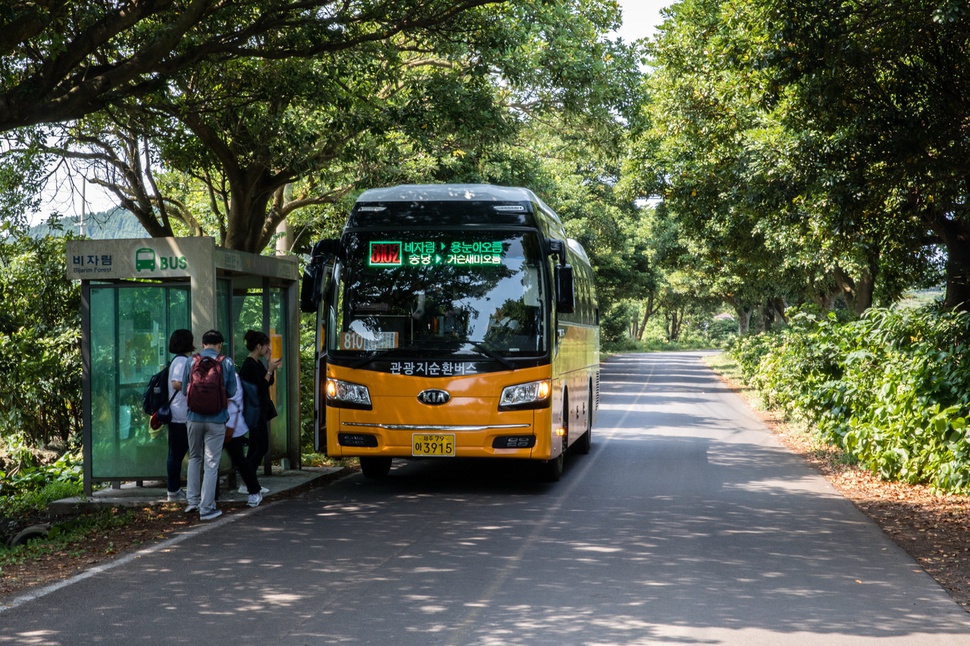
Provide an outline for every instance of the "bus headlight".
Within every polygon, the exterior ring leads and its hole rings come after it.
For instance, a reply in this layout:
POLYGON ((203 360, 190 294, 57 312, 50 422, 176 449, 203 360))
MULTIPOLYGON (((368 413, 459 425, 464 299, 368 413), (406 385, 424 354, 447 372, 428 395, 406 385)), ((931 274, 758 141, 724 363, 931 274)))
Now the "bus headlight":
POLYGON ((498 410, 502 411, 544 408, 550 406, 551 383, 548 379, 504 387, 499 402, 498 410))
POLYGON ((368 390, 366 386, 336 379, 327 378, 325 388, 327 403, 331 407, 371 410, 372 405, 368 390))

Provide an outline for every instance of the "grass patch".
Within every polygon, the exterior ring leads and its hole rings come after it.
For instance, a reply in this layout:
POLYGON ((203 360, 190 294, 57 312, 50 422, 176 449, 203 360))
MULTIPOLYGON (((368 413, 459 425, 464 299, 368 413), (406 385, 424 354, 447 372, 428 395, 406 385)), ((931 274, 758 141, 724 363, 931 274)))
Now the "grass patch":
POLYGON ((736 384, 742 384, 742 375, 739 364, 731 357, 729 353, 722 352, 704 357, 704 360, 710 368, 720 375, 728 379, 736 384))
POLYGON ((356 465, 356 459, 338 458, 333 458, 320 453, 308 452, 304 452, 301 457, 303 465, 309 467, 328 467, 345 468, 356 465))
POLYGON ((83 495, 83 486, 81 482, 75 481, 55 481, 47 484, 37 489, 23 492, 4 498, 0 503, 0 517, 18 518, 45 511, 51 501, 83 495))
POLYGON ((740 364, 727 352, 720 352, 703 358, 706 364, 716 373, 729 382, 734 389, 748 401, 750 405, 763 412, 768 410, 758 392, 754 389, 745 384, 740 364))

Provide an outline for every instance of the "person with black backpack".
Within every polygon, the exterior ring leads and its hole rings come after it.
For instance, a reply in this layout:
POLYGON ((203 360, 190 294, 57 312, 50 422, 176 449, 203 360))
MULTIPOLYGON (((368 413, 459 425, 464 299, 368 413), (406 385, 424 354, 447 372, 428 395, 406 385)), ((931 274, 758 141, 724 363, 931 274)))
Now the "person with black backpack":
POLYGON ((202 336, 202 350, 188 362, 182 376, 182 383, 186 384, 187 422, 189 457, 186 495, 187 501, 186 513, 198 510, 201 520, 211 520, 220 516, 222 512, 216 508, 215 496, 218 482, 219 465, 223 449, 228 416, 228 401, 236 392, 235 366, 230 358, 222 354, 224 339, 222 333, 216 330, 209 330, 202 336))

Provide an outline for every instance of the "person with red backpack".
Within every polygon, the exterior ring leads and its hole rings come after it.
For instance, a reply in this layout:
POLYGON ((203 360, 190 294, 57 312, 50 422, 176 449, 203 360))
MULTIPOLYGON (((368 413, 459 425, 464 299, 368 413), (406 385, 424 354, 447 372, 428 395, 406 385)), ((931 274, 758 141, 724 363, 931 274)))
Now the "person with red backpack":
POLYGON ((186 495, 187 502, 186 513, 199 510, 201 520, 213 520, 223 513, 216 508, 215 496, 218 482, 218 473, 228 418, 228 401, 236 392, 235 366, 230 358, 222 354, 224 338, 218 330, 211 330, 202 335, 202 350, 186 363, 181 382, 186 385, 187 423, 189 454, 186 495))

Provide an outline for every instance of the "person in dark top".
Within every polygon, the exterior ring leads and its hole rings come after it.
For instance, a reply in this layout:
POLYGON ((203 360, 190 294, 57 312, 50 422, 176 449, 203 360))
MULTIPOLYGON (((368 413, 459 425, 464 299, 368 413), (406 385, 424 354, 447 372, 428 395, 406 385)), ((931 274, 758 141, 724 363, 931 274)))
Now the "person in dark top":
POLYGON ((269 421, 278 415, 270 394, 270 387, 275 383, 275 371, 281 366, 282 358, 272 358, 270 340, 265 333, 255 330, 248 330, 243 338, 249 354, 242 365, 239 374, 244 387, 251 393, 255 390, 255 402, 249 396, 246 402, 247 410, 247 420, 252 420, 249 431, 249 443, 246 459, 253 466, 254 470, 258 469, 269 449, 269 421), (258 409, 258 416, 252 409, 254 403, 258 409), (266 357, 267 364, 263 365, 262 357, 266 357))

